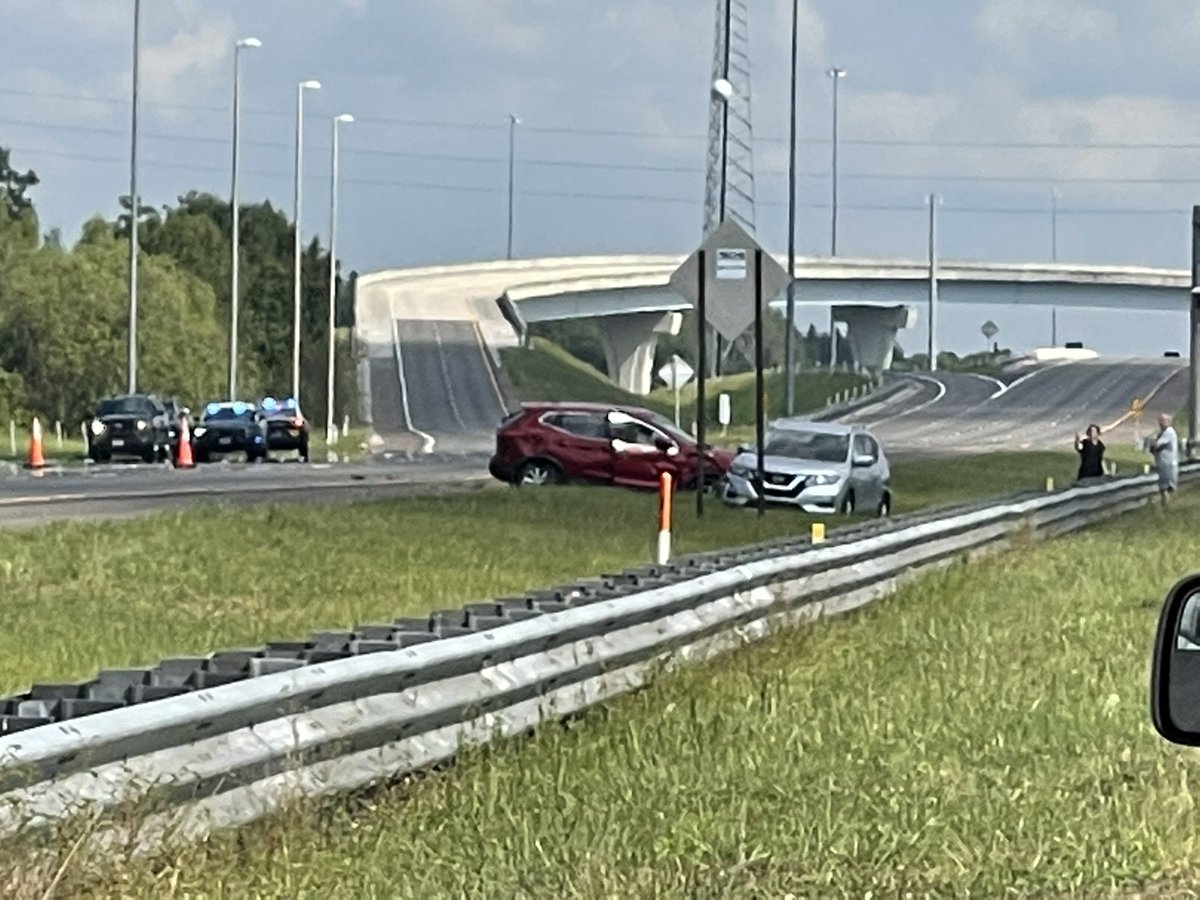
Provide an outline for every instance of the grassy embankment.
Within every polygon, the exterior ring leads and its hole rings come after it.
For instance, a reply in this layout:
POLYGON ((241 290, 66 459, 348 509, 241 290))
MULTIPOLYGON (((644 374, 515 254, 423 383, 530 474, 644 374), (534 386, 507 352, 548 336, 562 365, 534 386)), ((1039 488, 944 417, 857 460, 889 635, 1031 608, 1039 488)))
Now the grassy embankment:
MULTIPOLYGON (((563 726, 465 755, 453 767, 344 801, 311 802, 235 835, 223 835, 144 864, 112 863, 100 882, 89 882, 78 860, 63 867, 62 893, 107 896, 702 896, 1100 896, 1153 884, 1176 896, 1200 876, 1199 814, 1189 784, 1194 754, 1165 746, 1151 731, 1145 706, 1147 653, 1162 592, 1195 563, 1194 540, 1200 497, 1185 497, 1169 512, 1151 508, 1086 533, 923 577, 884 602, 844 620, 776 636, 763 644, 687 670, 563 726)), ((622 492, 507 492, 463 500, 380 505, 322 518, 319 528, 300 511, 258 512, 236 524, 205 513, 190 527, 190 556, 207 560, 197 581, 186 560, 171 561, 189 596, 173 598, 170 610, 130 596, 121 579, 143 561, 169 557, 163 521, 133 524, 115 541, 86 526, 3 537, 7 596, 18 598, 0 654, 10 686, 21 663, 60 675, 90 671, 98 648, 131 662, 172 629, 195 651, 217 636, 243 641, 326 622, 336 624, 527 585, 645 557, 649 535, 628 524, 651 513, 651 499, 622 492), (309 602, 282 599, 258 571, 276 578, 285 559, 309 602), (503 548, 466 525, 492 512, 505 509, 506 536, 503 548), (596 527, 586 538, 565 526, 582 511, 596 527), (377 548, 363 548, 362 533, 386 535, 377 548), (545 553, 511 554, 510 546, 542 546, 545 553), (435 521, 455 542, 422 530, 435 521)), ((684 517, 680 537, 691 547, 777 529, 786 516, 768 516, 764 529, 724 511, 701 527, 684 517)), ((36 892, 54 870, 22 873, 19 854, 4 866, 36 892)), ((997 467, 987 467, 970 482, 996 490, 997 467)))
MULTIPOLYGON (((614 384, 602 373, 547 340, 535 338, 529 348, 504 350, 502 354, 504 370, 518 397, 530 401, 564 401, 613 403, 645 407, 672 418, 674 413, 674 396, 672 391, 660 387, 645 397, 626 392, 614 384)), ((751 433, 754 416, 754 375, 750 373, 708 380, 706 388, 709 424, 722 443, 744 438, 751 433), (725 441, 720 440, 720 426, 717 422, 717 395, 729 393, 733 420, 725 441)), ((823 409, 829 397, 867 383, 866 378, 851 372, 801 371, 796 378, 797 411, 802 414, 823 409)), ((768 417, 773 418, 784 414, 785 375, 775 371, 764 378, 768 417)), ((681 424, 688 429, 695 416, 695 383, 681 390, 681 424)))

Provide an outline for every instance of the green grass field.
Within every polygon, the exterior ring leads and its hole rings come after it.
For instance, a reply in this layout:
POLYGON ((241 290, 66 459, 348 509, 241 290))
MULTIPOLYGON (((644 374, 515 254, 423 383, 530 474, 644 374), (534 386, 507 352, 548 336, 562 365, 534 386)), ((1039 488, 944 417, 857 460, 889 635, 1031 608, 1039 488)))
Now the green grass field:
MULTIPOLYGON (((1128 884, 1195 861, 1187 833, 1199 823, 1179 794, 1186 758, 1158 745, 1145 723, 1145 657, 1159 593, 1194 561, 1192 539, 1200 504, 1188 497, 1164 519, 1154 510, 1108 529, 1006 558, 928 578, 863 616, 788 636, 676 677, 571 724, 464 758, 453 768, 347 802, 322 803, 146 865, 110 867, 96 884, 77 862, 64 867, 60 891, 71 896, 723 896, 863 896, 865 890, 995 894, 1008 885, 1060 895, 1072 887, 1091 897, 1107 883, 1128 884)), ((0 575, 9 627, 0 632, 0 690, 17 690, 33 679, 87 678, 97 670, 389 618, 566 580, 648 560, 654 540, 655 497, 617 490, 564 488, 315 508, 208 509, 113 525, 58 525, 26 532, 0 532, 0 575), (503 541, 486 523, 504 520, 503 541)), ((1037 486, 1051 470, 1070 473, 1070 455, 1012 455, 897 465, 897 506, 913 507, 1037 486)), ((680 551, 736 544, 805 528, 805 517, 774 510, 765 518, 713 504, 701 523, 686 496, 676 515, 680 551)), ((16 845, 0 849, 0 867, 40 897, 51 874, 30 871, 16 845)))

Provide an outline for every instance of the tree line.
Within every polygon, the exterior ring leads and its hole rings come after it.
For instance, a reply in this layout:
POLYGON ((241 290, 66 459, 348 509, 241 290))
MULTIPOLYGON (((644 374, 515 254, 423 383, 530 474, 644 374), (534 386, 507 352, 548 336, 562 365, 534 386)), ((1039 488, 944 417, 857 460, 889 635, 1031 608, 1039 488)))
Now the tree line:
MULTIPOLYGON (((40 183, 35 171, 14 169, 9 151, 0 146, 0 419, 39 415, 49 420, 78 421, 103 397, 127 388, 129 254, 132 208, 130 197, 120 197, 121 214, 110 220, 98 215, 86 222, 76 243, 66 247, 58 228, 42 235, 32 192, 40 183)), ((177 398, 196 409, 227 392, 232 219, 229 201, 194 190, 161 207, 138 205, 139 249, 138 390, 177 398)), ((290 394, 293 309, 293 225, 285 213, 266 202, 241 207, 239 268, 239 399, 290 394)), ((301 397, 305 414, 316 423, 325 423, 329 254, 314 237, 302 250, 301 397)), ((339 272, 336 279, 338 344, 335 419, 354 414, 357 406, 357 378, 347 330, 353 325, 352 280, 339 272)))

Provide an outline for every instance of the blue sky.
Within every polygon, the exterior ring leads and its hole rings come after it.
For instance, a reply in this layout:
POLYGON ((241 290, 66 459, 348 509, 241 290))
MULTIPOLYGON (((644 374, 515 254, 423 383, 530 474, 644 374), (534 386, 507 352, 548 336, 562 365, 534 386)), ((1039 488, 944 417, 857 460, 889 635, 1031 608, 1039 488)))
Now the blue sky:
MULTIPOLYGON (((344 127, 339 251, 357 270, 493 258, 505 253, 507 114, 518 113, 517 255, 689 251, 699 239, 713 9, 708 0, 467 0, 145 0, 143 8, 141 180, 145 201, 162 204, 191 188, 228 194, 233 44, 238 37, 257 36, 264 46, 244 56, 243 198, 268 198, 290 212, 295 83, 316 77, 325 89, 307 95, 305 232, 327 234, 330 119, 349 111, 358 121, 344 127)), ((1191 62, 1200 40, 1200 11, 1177 0, 933 0, 903 5, 883 0, 804 0, 802 32, 799 252, 828 251, 830 65, 843 66, 840 249, 844 255, 922 257, 925 244, 924 195, 935 189, 945 197, 941 243, 947 259, 1049 260, 1051 250, 1050 189, 1060 192, 1059 260, 1187 267, 1189 206, 1200 197, 1200 69, 1191 62)), ((44 179, 35 195, 45 223, 73 237, 89 214, 114 214, 117 194, 127 192, 131 0, 7 0, 5 56, 0 61, 0 142, 44 179)), ((759 239, 772 250, 785 250, 788 0, 756 0, 750 14, 759 239)), ((1083 339, 1106 353, 1153 353, 1184 344, 1182 315, 1062 311, 1059 339, 1083 339)), ((943 347, 977 349, 979 323, 993 317, 1003 343, 1025 348, 1049 340, 1049 317, 961 307, 943 310, 943 347)), ((923 346, 924 315, 902 345, 923 346)))

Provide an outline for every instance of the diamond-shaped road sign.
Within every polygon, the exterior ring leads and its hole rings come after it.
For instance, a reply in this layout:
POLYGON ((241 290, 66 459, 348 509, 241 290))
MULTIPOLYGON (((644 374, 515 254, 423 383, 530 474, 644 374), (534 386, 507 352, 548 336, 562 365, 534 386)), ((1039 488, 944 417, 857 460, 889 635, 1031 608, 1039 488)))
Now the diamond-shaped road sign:
MULTIPOLYGON (((708 322, 729 341, 736 340, 755 320, 754 253, 760 246, 736 221, 727 217, 669 278, 670 286, 694 305, 698 303, 698 261, 700 249, 705 251, 705 316, 708 322)), ((762 256, 762 303, 769 304, 788 286, 789 274, 765 251, 762 256)))
POLYGON ((679 390, 692 379, 694 372, 690 365, 677 355, 673 355, 670 361, 659 369, 658 375, 672 390, 679 390))

